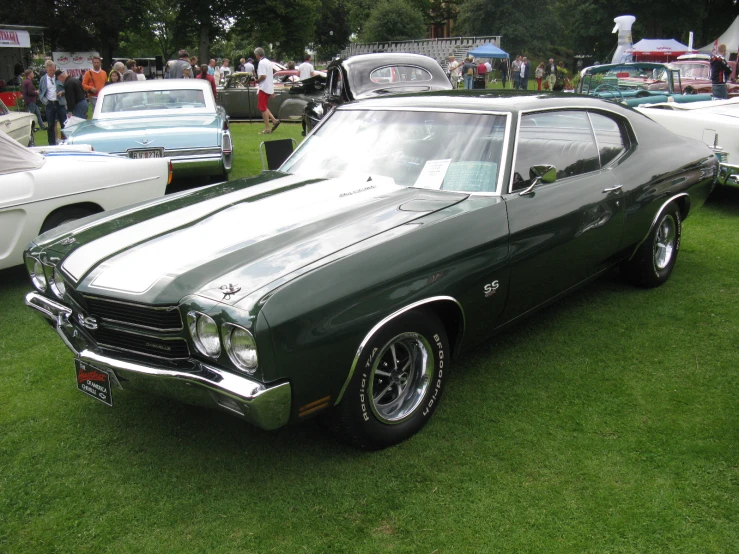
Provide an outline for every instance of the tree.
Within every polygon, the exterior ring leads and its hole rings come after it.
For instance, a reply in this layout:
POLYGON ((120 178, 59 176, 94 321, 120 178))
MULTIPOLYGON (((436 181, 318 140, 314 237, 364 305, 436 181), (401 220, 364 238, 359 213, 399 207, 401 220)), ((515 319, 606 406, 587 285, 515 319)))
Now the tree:
POLYGON ((319 59, 330 59, 347 46, 352 32, 349 21, 349 8, 348 4, 339 0, 321 0, 321 7, 319 16, 317 20, 313 46, 317 51, 319 59))
POLYGON ((417 8, 412 6, 405 0, 386 0, 375 7, 370 16, 365 27, 366 40, 370 42, 399 41, 425 38, 426 30, 423 13, 417 8))

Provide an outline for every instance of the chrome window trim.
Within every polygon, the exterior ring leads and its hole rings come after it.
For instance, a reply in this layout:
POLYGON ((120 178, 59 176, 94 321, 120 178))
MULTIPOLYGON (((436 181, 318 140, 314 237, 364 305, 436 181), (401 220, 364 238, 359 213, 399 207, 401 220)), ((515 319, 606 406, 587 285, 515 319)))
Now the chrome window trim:
MULTIPOLYGON (((521 119, 523 115, 535 113, 554 111, 569 111, 582 110, 586 112, 601 112, 611 114, 621 118, 629 126, 634 138, 631 148, 638 144, 638 139, 631 123, 624 115, 612 110, 606 108, 590 106, 573 105, 571 106, 564 106, 540 108, 536 108, 525 110, 520 110, 518 114, 517 126, 515 138, 513 157, 511 165, 511 172, 509 180, 507 194, 512 194, 513 180, 514 170, 518 151, 519 137, 521 126, 521 119)), ((604 170, 602 166, 598 171, 604 170)), ((593 129, 591 124, 591 130, 593 129)))
MULTIPOLYGON (((618 156, 603 166, 597 136, 591 118, 590 120, 591 113, 598 113, 594 109, 587 112, 593 134, 598 152, 599 162, 602 170, 604 169, 608 169, 624 156, 629 150, 625 145, 623 134, 618 122, 612 118, 608 118, 617 125, 619 131, 619 135, 621 135, 623 150, 618 156)), ((604 117, 609 117, 602 114, 598 114, 604 117)))
POLYGON ((657 223, 662 213, 667 206, 672 202, 679 198, 684 197, 690 198, 689 193, 683 192, 675 195, 671 197, 666 201, 662 205, 656 213, 654 218, 647 231, 643 239, 635 246, 634 250, 630 256, 629 255, 629 260, 631 260, 641 246, 646 240, 654 227, 657 223))
MULTIPOLYGON (((410 108, 400 107, 383 107, 379 108, 348 104, 333 109, 337 111, 392 111, 415 112, 448 113, 502 116, 506 117, 501 155, 495 191, 491 192, 445 191, 447 192, 467 194, 471 196, 501 196, 504 184, 505 166, 505 161, 508 149, 510 138, 510 130, 512 123, 512 113, 503 111, 491 111, 483 109, 459 109, 453 108, 449 109, 414 107, 410 108)), ((309 135, 312 135, 329 118, 327 113, 309 135)), ((300 149, 307 141, 303 140, 299 146, 293 152, 283 163, 287 163, 300 149)))
POLYGON ((334 406, 339 404, 352 378, 362 352, 367 344, 377 331, 390 321, 407 312, 413 309, 426 304, 442 301, 451 301, 457 305, 462 315, 462 337, 466 329, 466 318, 464 310, 460 302, 450 296, 435 296, 414 302, 398 310, 387 316, 378 323, 369 331, 360 344, 354 358, 348 374, 339 394, 338 393, 334 406))

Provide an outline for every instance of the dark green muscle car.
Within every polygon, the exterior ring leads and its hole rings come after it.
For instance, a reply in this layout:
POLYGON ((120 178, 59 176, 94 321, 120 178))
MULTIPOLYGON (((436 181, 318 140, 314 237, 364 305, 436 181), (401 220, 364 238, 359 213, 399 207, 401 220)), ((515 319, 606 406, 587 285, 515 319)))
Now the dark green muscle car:
POLYGON ((89 217, 48 232, 29 245, 24 257, 34 288, 25 301, 47 319, 75 355, 77 387, 111 406, 120 389, 166 394, 185 402, 222 408, 268 430, 320 414, 344 437, 363 448, 381 448, 408 438, 425 424, 437 407, 457 354, 615 266, 634 284, 653 288, 669 278, 678 257, 683 219, 704 203, 716 180, 718 160, 705 144, 673 134, 632 109, 594 98, 573 96, 502 96, 445 92, 345 104, 324 120, 277 172, 186 192, 89 217))

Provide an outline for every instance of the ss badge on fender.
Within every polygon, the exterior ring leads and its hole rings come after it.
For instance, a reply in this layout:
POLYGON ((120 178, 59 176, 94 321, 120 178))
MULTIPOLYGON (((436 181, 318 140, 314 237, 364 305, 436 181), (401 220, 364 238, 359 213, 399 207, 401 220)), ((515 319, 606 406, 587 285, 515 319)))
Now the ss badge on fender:
POLYGON ((487 297, 494 295, 499 287, 499 282, 500 281, 496 280, 491 283, 485 285, 484 288, 484 296, 487 297))

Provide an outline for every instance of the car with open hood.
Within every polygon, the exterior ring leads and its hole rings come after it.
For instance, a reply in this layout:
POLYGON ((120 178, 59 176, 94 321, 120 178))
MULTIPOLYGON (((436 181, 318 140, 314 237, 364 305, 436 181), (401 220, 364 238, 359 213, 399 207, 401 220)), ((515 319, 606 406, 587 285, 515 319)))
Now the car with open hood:
POLYGON ((162 201, 112 211, 52 230, 30 243, 24 257, 35 290, 26 295, 26 304, 43 315, 75 355, 76 377, 70 370, 70 385, 109 405, 122 389, 164 394, 186 402, 216 407, 269 430, 320 415, 343 437, 364 448, 382 448, 408 438, 424 426, 438 406, 458 354, 617 266, 631 283, 653 288, 665 282, 676 267, 684 219, 705 202, 718 173, 718 159, 704 143, 675 135, 643 115, 617 104, 586 97, 476 94, 453 91, 368 100, 338 106, 277 171, 173 195, 162 201))
POLYGON ((226 180, 232 166, 233 147, 227 114, 215 101, 210 82, 198 79, 160 79, 109 84, 99 92, 92 118, 64 128, 65 144, 90 144, 98 152, 105 152, 132 159, 168 158, 172 161, 175 177, 210 176, 226 180))

